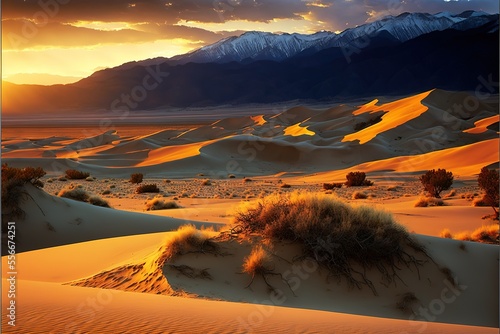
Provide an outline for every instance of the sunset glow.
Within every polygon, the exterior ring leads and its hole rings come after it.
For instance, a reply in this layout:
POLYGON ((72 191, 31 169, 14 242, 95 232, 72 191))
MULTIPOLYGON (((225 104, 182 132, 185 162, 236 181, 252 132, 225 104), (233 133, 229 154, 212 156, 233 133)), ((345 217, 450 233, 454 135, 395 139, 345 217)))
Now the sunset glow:
MULTIPOLYGON (((172 1, 162 3, 143 1, 132 3, 125 1, 104 2, 74 1, 63 4, 46 2, 9 0, 2 3, 2 79, 17 83, 65 83, 91 75, 95 70, 119 65, 126 62, 158 57, 172 57, 215 42, 225 37, 238 35, 246 31, 258 31, 308 34, 323 30, 340 32, 385 15, 397 15, 403 12, 421 9, 418 4, 404 2, 390 8, 383 4, 367 4, 357 0, 336 2, 327 0, 301 1, 303 0, 263 2, 228 1, 191 3, 172 1)), ((446 2, 436 1, 429 7, 429 12, 449 11, 457 13, 470 8, 470 2, 458 1, 446 2)), ((497 11, 497 4, 491 1, 481 1, 476 5, 480 10, 492 12, 497 11)))

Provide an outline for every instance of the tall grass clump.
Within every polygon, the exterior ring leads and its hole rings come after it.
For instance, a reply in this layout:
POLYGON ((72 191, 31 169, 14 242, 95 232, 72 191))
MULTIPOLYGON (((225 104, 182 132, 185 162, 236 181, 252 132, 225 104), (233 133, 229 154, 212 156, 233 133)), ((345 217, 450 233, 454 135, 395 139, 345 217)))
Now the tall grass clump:
POLYGON ((166 247, 161 260, 162 263, 167 260, 172 261, 177 257, 189 253, 209 253, 217 255, 220 255, 219 247, 212 239, 210 230, 199 230, 193 225, 184 225, 179 228, 172 237, 167 242, 166 247))
POLYGON ((276 194, 265 197, 240 209, 234 217, 232 231, 236 233, 259 235, 268 240, 289 241, 301 243, 304 257, 312 257, 323 267, 327 269, 330 275, 338 280, 346 279, 349 285, 360 288, 364 285, 369 286, 376 295, 374 284, 364 275, 367 269, 375 268, 382 274, 384 282, 388 284, 394 282, 399 278, 397 270, 404 266, 418 268, 423 262, 415 257, 417 252, 428 256, 424 248, 413 239, 404 227, 396 223, 390 213, 363 206, 353 207, 339 199, 324 195, 294 192, 286 194, 276 194))

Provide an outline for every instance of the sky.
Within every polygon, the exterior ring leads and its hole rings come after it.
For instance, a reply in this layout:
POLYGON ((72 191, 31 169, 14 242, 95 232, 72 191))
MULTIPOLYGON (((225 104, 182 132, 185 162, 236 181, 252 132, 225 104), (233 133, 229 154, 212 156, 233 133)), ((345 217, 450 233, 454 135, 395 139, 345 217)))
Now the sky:
POLYGON ((51 84, 73 82, 103 68, 117 66, 126 62, 158 57, 169 57, 187 52, 215 42, 223 38, 252 30, 271 32, 303 33, 308 34, 323 30, 339 32, 391 15, 397 15, 404 12, 420 12, 435 13, 443 11, 458 13, 468 10, 479 10, 491 13, 498 13, 499 0, 250 0, 5 0, 1 2, 2 16, 2 79, 16 83, 51 84))

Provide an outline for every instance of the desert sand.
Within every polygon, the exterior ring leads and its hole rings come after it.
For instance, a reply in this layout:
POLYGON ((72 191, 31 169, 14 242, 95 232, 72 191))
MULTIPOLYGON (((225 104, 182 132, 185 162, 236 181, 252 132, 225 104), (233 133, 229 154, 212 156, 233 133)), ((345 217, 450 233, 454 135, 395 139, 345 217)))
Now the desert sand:
MULTIPOLYGON (((469 231, 496 222, 482 218, 492 213, 492 208, 471 206, 472 199, 481 197, 476 177, 482 167, 498 165, 498 105, 478 103, 478 107, 467 115, 455 112, 451 105, 465 101, 467 94, 435 90, 381 104, 377 99, 363 105, 340 105, 319 109, 300 106, 275 113, 253 113, 218 120, 206 125, 179 127, 141 135, 123 135, 111 128, 102 128, 87 134, 61 132, 60 136, 32 139, 12 137, 2 138, 2 159, 12 167, 41 166, 47 172, 42 190, 27 184, 24 190, 29 194, 20 204, 26 215, 16 221, 16 327, 9 325, 7 316, 2 316, 2 332, 12 333, 270 333, 497 333, 499 326, 499 248, 495 245, 441 238, 441 232, 447 228, 454 232, 469 231), (376 271, 367 272, 378 294, 365 287, 359 289, 331 279, 312 259, 300 259, 300 248, 292 243, 265 244, 260 239, 227 238, 228 226, 242 203, 251 203, 269 194, 294 191, 337 197, 355 206, 364 205, 389 212, 423 245, 431 258, 418 268, 400 268, 400 281, 387 285, 381 283, 376 271), (221 249, 220 254, 206 253, 186 254, 166 260, 170 242, 182 233, 176 230, 187 224, 212 229, 205 232, 214 237, 221 249), (417 176, 432 168, 445 168, 454 172, 453 193, 443 194, 444 206, 415 208, 414 204, 424 193, 417 176), (273 254, 274 270, 289 278, 269 277, 274 292, 257 276, 250 286, 251 276, 242 272, 242 264, 255 244, 261 244, 273 254), (79 187, 108 201, 112 208, 104 208, 57 196, 62 188, 79 187), (344 182, 349 171, 364 171, 375 185, 361 188, 343 188, 325 191, 322 185, 327 182, 344 182), (144 183, 156 183, 160 193, 136 194, 136 185, 128 182, 131 173, 144 173, 144 183), (176 202, 180 208, 146 212, 146 202, 155 199, 176 202), (401 311, 397 303, 407 293, 413 293, 419 301, 410 312, 401 311), (89 172, 91 177, 81 180, 60 179, 68 168, 89 172), (365 192, 366 199, 352 199, 355 191, 365 192)), ((8 310, 9 274, 5 269, 2 275, 2 311, 8 310)), ((8 268, 9 256, 2 256, 2 266, 8 268)))

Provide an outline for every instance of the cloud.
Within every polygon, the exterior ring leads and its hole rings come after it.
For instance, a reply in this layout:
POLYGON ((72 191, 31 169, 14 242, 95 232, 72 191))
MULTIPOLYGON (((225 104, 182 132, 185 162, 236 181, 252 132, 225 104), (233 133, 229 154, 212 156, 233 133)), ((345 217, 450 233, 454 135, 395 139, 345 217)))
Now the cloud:
POLYGON ((142 43, 160 40, 180 38, 202 45, 211 44, 225 37, 238 35, 243 32, 222 32, 216 33, 197 28, 182 26, 177 26, 154 23, 132 24, 129 29, 113 30, 100 30, 83 27, 76 27, 69 24, 64 24, 57 22, 52 22, 45 24, 37 24, 29 20, 23 19, 7 19, 2 21, 2 48, 5 50, 20 50, 39 47, 84 47, 102 44, 107 44, 142 43))
POLYGON ((491 13, 498 13, 498 2, 495 0, 458 0, 454 1, 434 0, 314 0, 309 6, 310 12, 308 16, 308 20, 322 22, 325 28, 332 31, 350 28, 391 15, 398 15, 405 12, 421 12, 434 13, 446 11, 457 14, 467 10, 480 10, 491 13))
POLYGON ((2 4, 3 16, 7 18, 19 18, 32 19, 40 12, 48 14, 51 20, 62 22, 91 21, 111 22, 115 21, 141 23, 141 22, 174 24, 182 20, 204 22, 221 22, 238 19, 263 22, 279 18, 301 18, 300 13, 306 13, 308 9, 307 2, 300 0, 163 0, 108 0, 104 1, 100 0, 4 0, 2 4))

